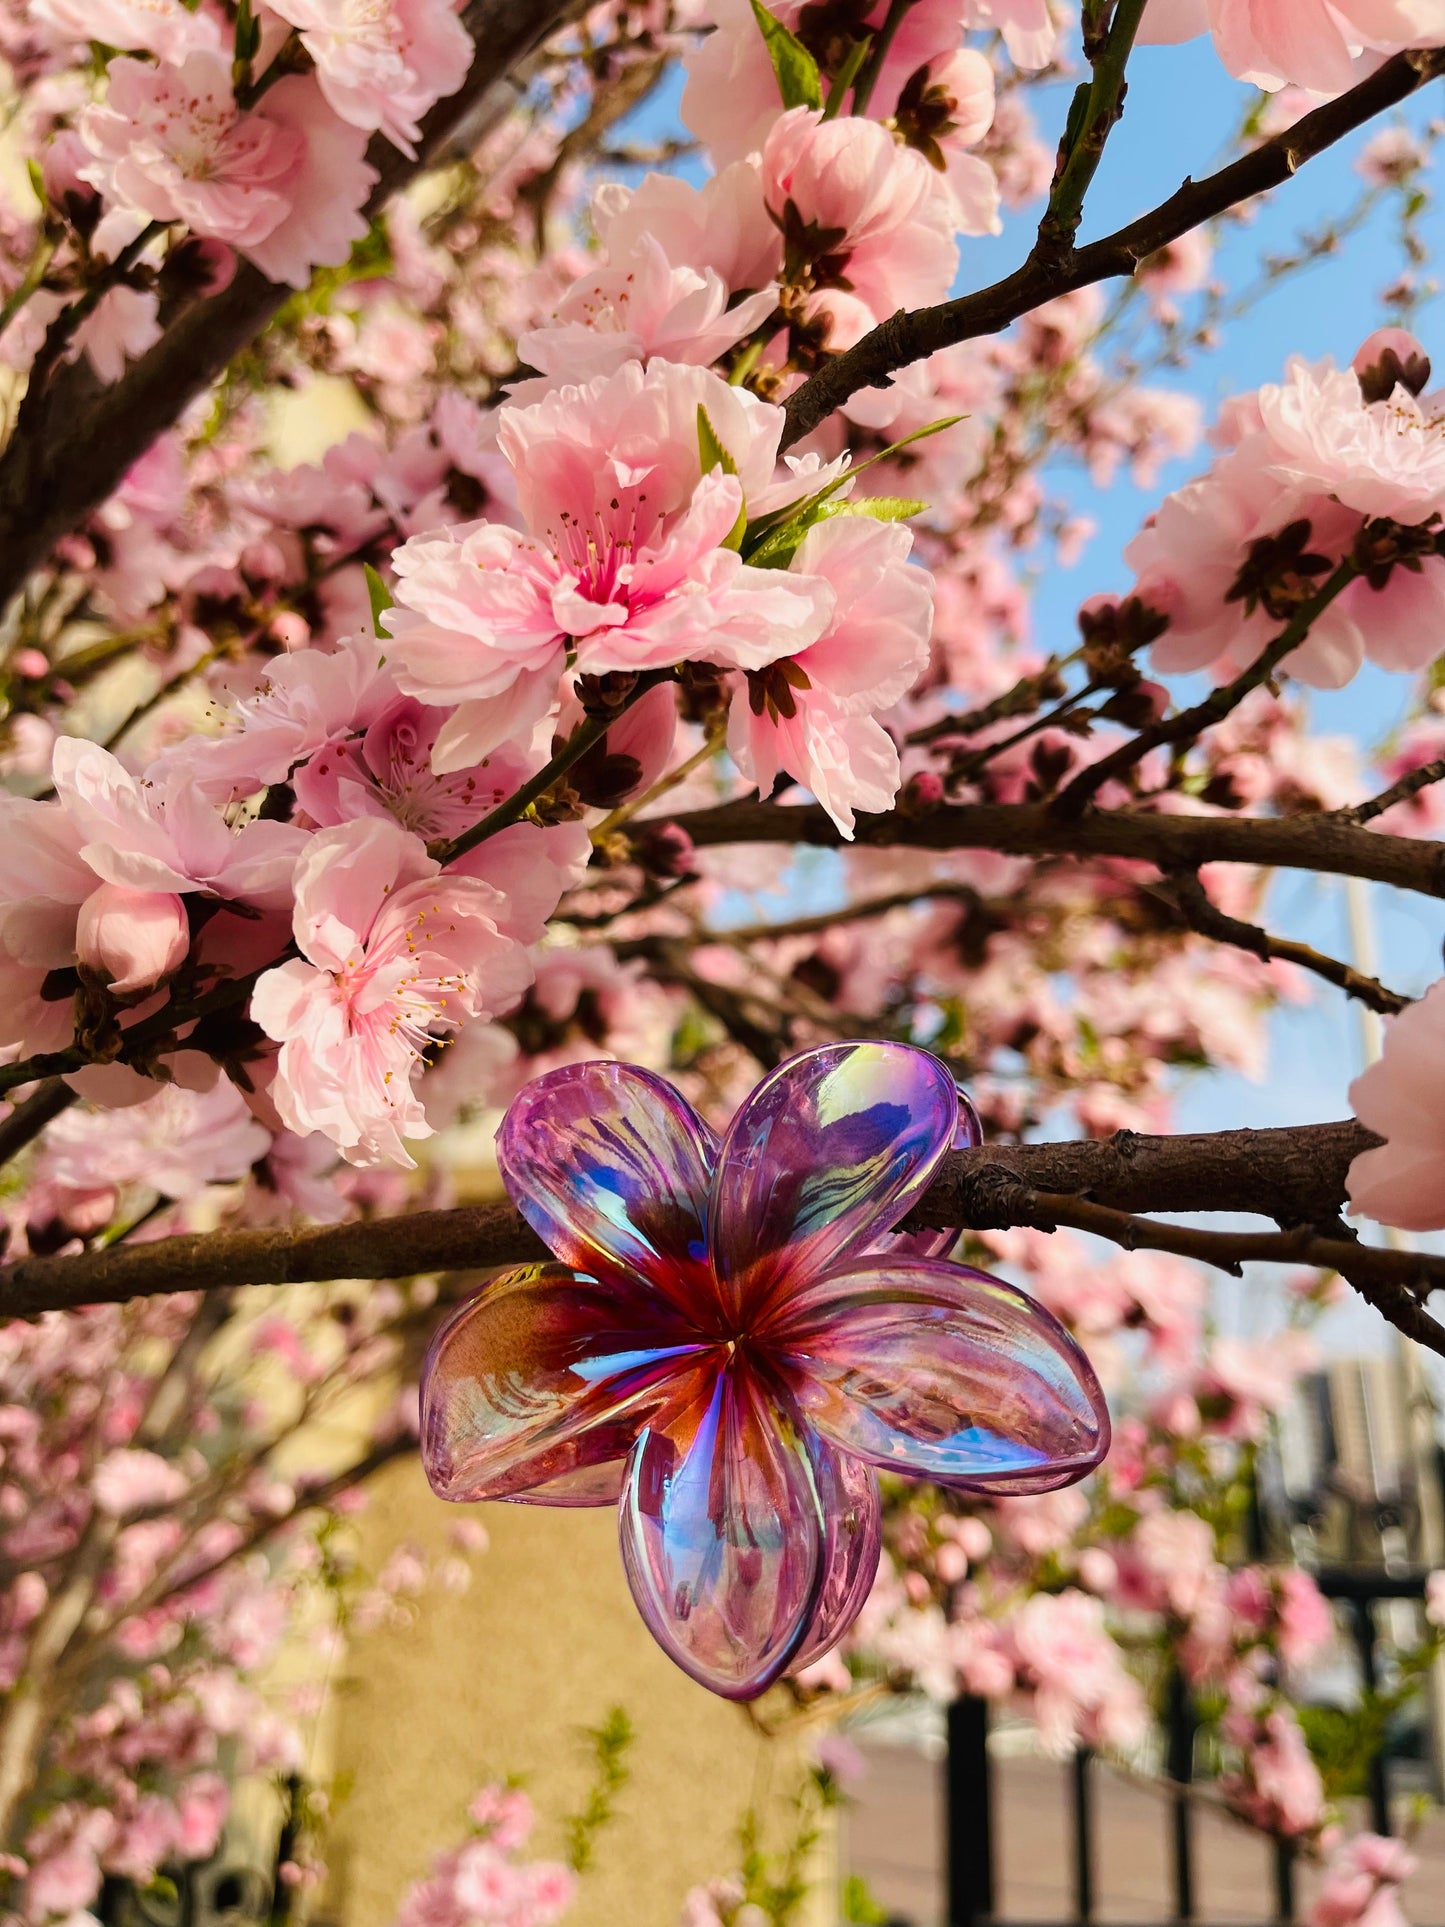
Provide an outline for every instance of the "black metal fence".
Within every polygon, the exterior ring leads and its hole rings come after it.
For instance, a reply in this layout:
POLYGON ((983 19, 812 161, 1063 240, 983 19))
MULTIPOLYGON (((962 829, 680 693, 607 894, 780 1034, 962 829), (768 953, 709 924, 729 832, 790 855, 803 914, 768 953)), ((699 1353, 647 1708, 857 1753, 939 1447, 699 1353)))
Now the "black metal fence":
MULTIPOLYGON (((945 1773, 946 1919, 949 1927, 1029 1927, 1028 1923, 1002 1919, 997 1910, 996 1794, 988 1744, 988 1705, 982 1698, 962 1697, 948 1710, 945 1773)), ((1165 1716, 1164 1753, 1169 1894, 1160 1896, 1160 1926, 1190 1927, 1199 1921, 1193 1797, 1197 1723, 1186 1684, 1177 1674, 1171 1684, 1165 1716)), ((1380 1676, 1379 1606, 1386 1601, 1424 1597, 1426 1573, 1322 1569, 1313 1576, 1325 1596, 1339 1603, 1348 1622, 1365 1688, 1376 1689, 1380 1676)), ((1089 1750, 1079 1750, 1066 1763, 1073 1927, 1092 1927, 1098 1918, 1098 1865, 1094 1787, 1096 1763, 1089 1750)), ((1285 1927, 1297 1920, 1296 1854, 1288 1840, 1273 1840, 1273 1921, 1285 1927)), ((1383 1835, 1392 1832, 1390 1761, 1383 1743, 1369 1761, 1367 1794, 1372 1829, 1383 1835)))

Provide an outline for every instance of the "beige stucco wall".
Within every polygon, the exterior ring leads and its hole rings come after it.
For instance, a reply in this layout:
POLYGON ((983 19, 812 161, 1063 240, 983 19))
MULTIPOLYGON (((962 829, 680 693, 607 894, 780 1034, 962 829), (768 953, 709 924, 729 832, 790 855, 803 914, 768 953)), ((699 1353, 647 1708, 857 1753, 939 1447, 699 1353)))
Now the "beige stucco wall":
MULTIPOLYGON (((612 1508, 586 1511, 495 1505, 475 1509, 492 1539, 467 1594, 428 1596, 414 1631, 356 1641, 336 1705, 334 1765, 344 1787, 326 1850, 332 1876, 317 1916, 340 1927, 388 1927, 404 1885, 425 1872, 433 1851, 461 1840, 468 1798, 489 1776, 522 1775, 542 1817, 534 1850, 555 1853, 561 1843, 556 1817, 580 1806, 590 1780, 579 1728, 598 1724, 613 1705, 622 1705, 637 1729, 618 1817, 603 1833, 570 1927, 673 1927, 687 1887, 736 1866, 736 1822, 749 1803, 762 1807, 777 1838, 798 1767, 790 1745, 764 1739, 741 1709, 711 1697, 670 1664, 643 1629, 622 1577, 612 1508)), ((362 1528, 371 1564, 404 1539, 440 1552, 457 1511, 432 1497, 415 1463, 404 1463, 379 1478, 362 1528)))

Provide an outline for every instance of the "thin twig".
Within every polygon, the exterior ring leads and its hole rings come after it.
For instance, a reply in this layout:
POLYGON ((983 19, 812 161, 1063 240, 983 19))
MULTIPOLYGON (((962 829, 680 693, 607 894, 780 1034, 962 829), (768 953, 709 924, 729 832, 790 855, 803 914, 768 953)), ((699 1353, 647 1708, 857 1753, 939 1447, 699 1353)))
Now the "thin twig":
POLYGON ((1170 877, 1167 897, 1189 926, 1206 937, 1232 945, 1267 961, 1277 960, 1292 963, 1316 975, 1383 1016, 1396 1014, 1412 1001, 1349 964, 1296 941, 1277 937, 1258 926, 1227 914, 1212 902, 1197 872, 1182 872, 1170 877))

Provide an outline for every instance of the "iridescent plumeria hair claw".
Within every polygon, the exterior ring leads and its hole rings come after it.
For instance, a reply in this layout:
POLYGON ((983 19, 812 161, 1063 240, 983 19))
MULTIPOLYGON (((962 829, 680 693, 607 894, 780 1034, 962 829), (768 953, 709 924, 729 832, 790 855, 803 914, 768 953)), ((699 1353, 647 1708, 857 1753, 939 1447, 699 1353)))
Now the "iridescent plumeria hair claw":
POLYGON ((1039 1492, 1080 1479, 1102 1459, 1110 1441, 1107 1409, 1089 1361, 1055 1319, 1009 1283, 936 1256, 936 1234, 893 1236, 955 1141, 977 1142, 977 1120, 943 1065, 926 1052, 891 1043, 846 1043, 809 1050, 771 1072, 744 1103, 721 1142, 671 1085, 645 1070, 606 1061, 563 1067, 528 1084, 509 1109, 498 1136, 501 1173, 515 1203, 560 1262, 514 1269, 485 1287, 436 1334, 422 1376, 422 1455, 433 1489, 445 1499, 619 1506, 621 1553, 635 1602, 659 1644, 694 1679, 729 1699, 753 1699, 788 1669, 819 1657, 848 1630, 873 1584, 882 1538, 876 1467, 967 1489, 1039 1492))

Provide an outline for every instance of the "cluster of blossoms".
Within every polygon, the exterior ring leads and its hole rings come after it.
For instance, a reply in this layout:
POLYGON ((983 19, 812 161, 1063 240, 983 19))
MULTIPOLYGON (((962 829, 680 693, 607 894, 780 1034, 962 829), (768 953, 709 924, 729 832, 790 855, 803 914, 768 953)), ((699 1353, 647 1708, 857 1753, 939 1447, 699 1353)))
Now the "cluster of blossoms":
POLYGON ((577 1880, 569 1868, 560 1862, 520 1858, 536 1820, 530 1800, 520 1789, 491 1785, 482 1788, 468 1807, 471 1835, 461 1846, 437 1854, 430 1874, 407 1890, 396 1916, 395 1927, 550 1927, 568 1912, 576 1895, 577 1880))
MULTIPOLYGON (((378 1624, 426 1585, 465 1586, 480 1539, 465 1521, 453 1555, 430 1565, 404 1548, 368 1580, 335 1540, 323 1559, 312 1502, 324 1475, 277 1471, 276 1461, 310 1416, 394 1357, 408 1307, 398 1294, 362 1304, 337 1300, 296 1322, 275 1313, 247 1319, 238 1364, 219 1374, 205 1348, 226 1321, 223 1309, 193 1294, 7 1325, 0 1339, 0 1552, 7 1576, 0 1597, 0 1681, 7 1703, 0 1739, 8 1785, 19 1785, 20 1747, 36 1780, 8 1822, 6 1917, 30 1923, 86 1918, 107 1876, 146 1887, 165 1871, 216 1851, 238 1778, 301 1772, 316 1708, 309 1683, 280 1689, 267 1678, 307 1599, 324 1607, 305 1614, 318 1666, 332 1664, 343 1615, 354 1628, 378 1624), (81 1669, 86 1695, 38 1722, 61 1664, 81 1669)), ((96 1183, 123 1183, 124 1153, 106 1172, 77 1136, 48 1150, 50 1185, 65 1187, 69 1160, 96 1183)), ((327 1468, 339 1515, 362 1499, 327 1468)), ((186 1120, 166 1153, 176 1168, 186 1120)))
POLYGON ((1426 394, 1431 365, 1419 343, 1402 329, 1385 329, 1365 341, 1349 369, 1292 360, 1285 379, 1227 404, 1215 437, 1223 451, 1206 475, 1170 495, 1128 550, 1140 599, 1168 622, 1150 655, 1161 671, 1212 670, 1222 679, 1246 667, 1346 565, 1351 574, 1328 605, 1313 615, 1307 636, 1288 659, 1289 673, 1316 687, 1337 688, 1356 675, 1366 657, 1387 670, 1417 671, 1433 660, 1445 612, 1445 556, 1437 536, 1445 507, 1445 396, 1426 394))

